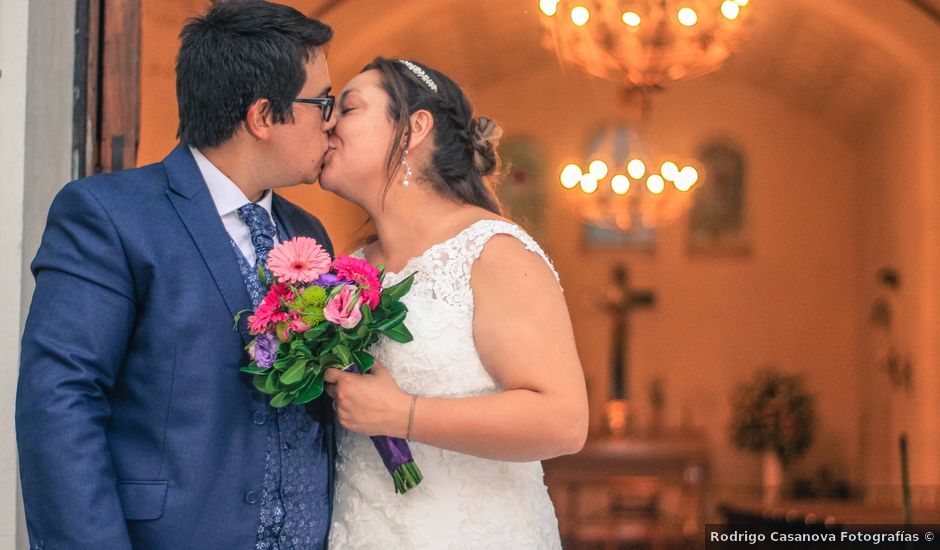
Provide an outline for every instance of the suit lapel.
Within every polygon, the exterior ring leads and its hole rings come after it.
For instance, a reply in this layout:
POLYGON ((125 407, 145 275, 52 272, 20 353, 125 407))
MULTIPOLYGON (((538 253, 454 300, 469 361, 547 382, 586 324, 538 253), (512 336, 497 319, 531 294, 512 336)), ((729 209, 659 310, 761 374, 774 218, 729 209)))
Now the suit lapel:
MULTIPOLYGON (((211 196, 191 154, 186 146, 179 144, 163 162, 169 178, 170 188, 166 193, 200 253, 229 311, 233 317, 240 312, 251 309, 251 301, 232 249, 231 240, 223 225, 211 196)), ((246 345, 250 340, 244 316, 238 324, 238 328, 246 345)))
POLYGON ((297 236, 297 229, 290 218, 287 214, 284 204, 284 199, 272 191, 272 213, 278 228, 279 241, 283 242, 297 236))

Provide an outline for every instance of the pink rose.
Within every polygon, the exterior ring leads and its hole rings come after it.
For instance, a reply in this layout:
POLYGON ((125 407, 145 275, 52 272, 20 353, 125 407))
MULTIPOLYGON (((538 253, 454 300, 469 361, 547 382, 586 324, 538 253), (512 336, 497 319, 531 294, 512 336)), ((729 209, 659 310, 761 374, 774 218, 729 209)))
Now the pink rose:
POLYGON ((351 329, 357 326, 361 320, 362 314, 360 310, 361 298, 357 289, 350 285, 344 285, 338 293, 329 300, 324 310, 324 316, 326 320, 347 329, 351 329))

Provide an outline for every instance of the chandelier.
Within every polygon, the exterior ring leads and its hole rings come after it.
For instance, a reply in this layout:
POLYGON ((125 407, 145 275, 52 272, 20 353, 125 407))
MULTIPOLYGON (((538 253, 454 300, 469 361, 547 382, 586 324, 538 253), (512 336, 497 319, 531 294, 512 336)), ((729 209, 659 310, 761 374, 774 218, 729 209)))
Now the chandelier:
MULTIPOLYGON (((643 119, 648 111, 648 92, 662 89, 668 82, 700 76, 718 70, 745 39, 750 0, 540 0, 541 21, 545 31, 543 43, 564 61, 579 67, 589 74, 623 84, 629 96, 638 97, 643 119)), ((681 215, 691 203, 690 194, 703 180, 700 167, 695 160, 655 156, 634 125, 620 124, 604 128, 592 139, 583 160, 567 163, 559 174, 560 183, 571 192, 568 196, 582 218, 599 228, 624 231, 651 228, 666 224, 681 215)))
POLYGON ((670 81, 696 77, 715 71, 736 51, 745 39, 750 0, 540 0, 541 21, 546 31, 543 45, 556 51, 560 59, 583 68, 588 74, 622 83, 628 88, 660 88, 670 81))
POLYGON ((615 124, 600 129, 591 139, 585 156, 586 162, 569 162, 561 171, 559 178, 563 188, 573 191, 567 197, 582 219, 603 230, 637 231, 667 224, 686 210, 690 201, 690 196, 700 179, 700 169, 695 161, 665 156, 654 156, 638 132, 627 124, 615 124))

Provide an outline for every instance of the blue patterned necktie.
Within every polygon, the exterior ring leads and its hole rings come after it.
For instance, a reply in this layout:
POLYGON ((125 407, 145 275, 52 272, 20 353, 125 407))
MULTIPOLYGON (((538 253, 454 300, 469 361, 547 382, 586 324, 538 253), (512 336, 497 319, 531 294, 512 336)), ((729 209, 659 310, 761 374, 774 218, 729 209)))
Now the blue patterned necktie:
POLYGON ((271 277, 266 267, 268 255, 274 245, 275 229, 270 217, 263 207, 253 202, 236 209, 240 219, 248 226, 256 257, 255 267, 260 265, 264 268, 266 276, 271 277))

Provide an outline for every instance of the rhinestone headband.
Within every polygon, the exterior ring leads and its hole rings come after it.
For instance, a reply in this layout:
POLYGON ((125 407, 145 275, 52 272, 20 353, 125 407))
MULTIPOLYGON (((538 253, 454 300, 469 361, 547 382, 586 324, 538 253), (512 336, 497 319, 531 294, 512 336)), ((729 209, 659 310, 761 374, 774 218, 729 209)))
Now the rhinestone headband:
POLYGON ((407 60, 400 59, 398 62, 404 65, 414 74, 423 81, 426 86, 431 90, 436 93, 438 92, 438 86, 421 67, 407 60))

